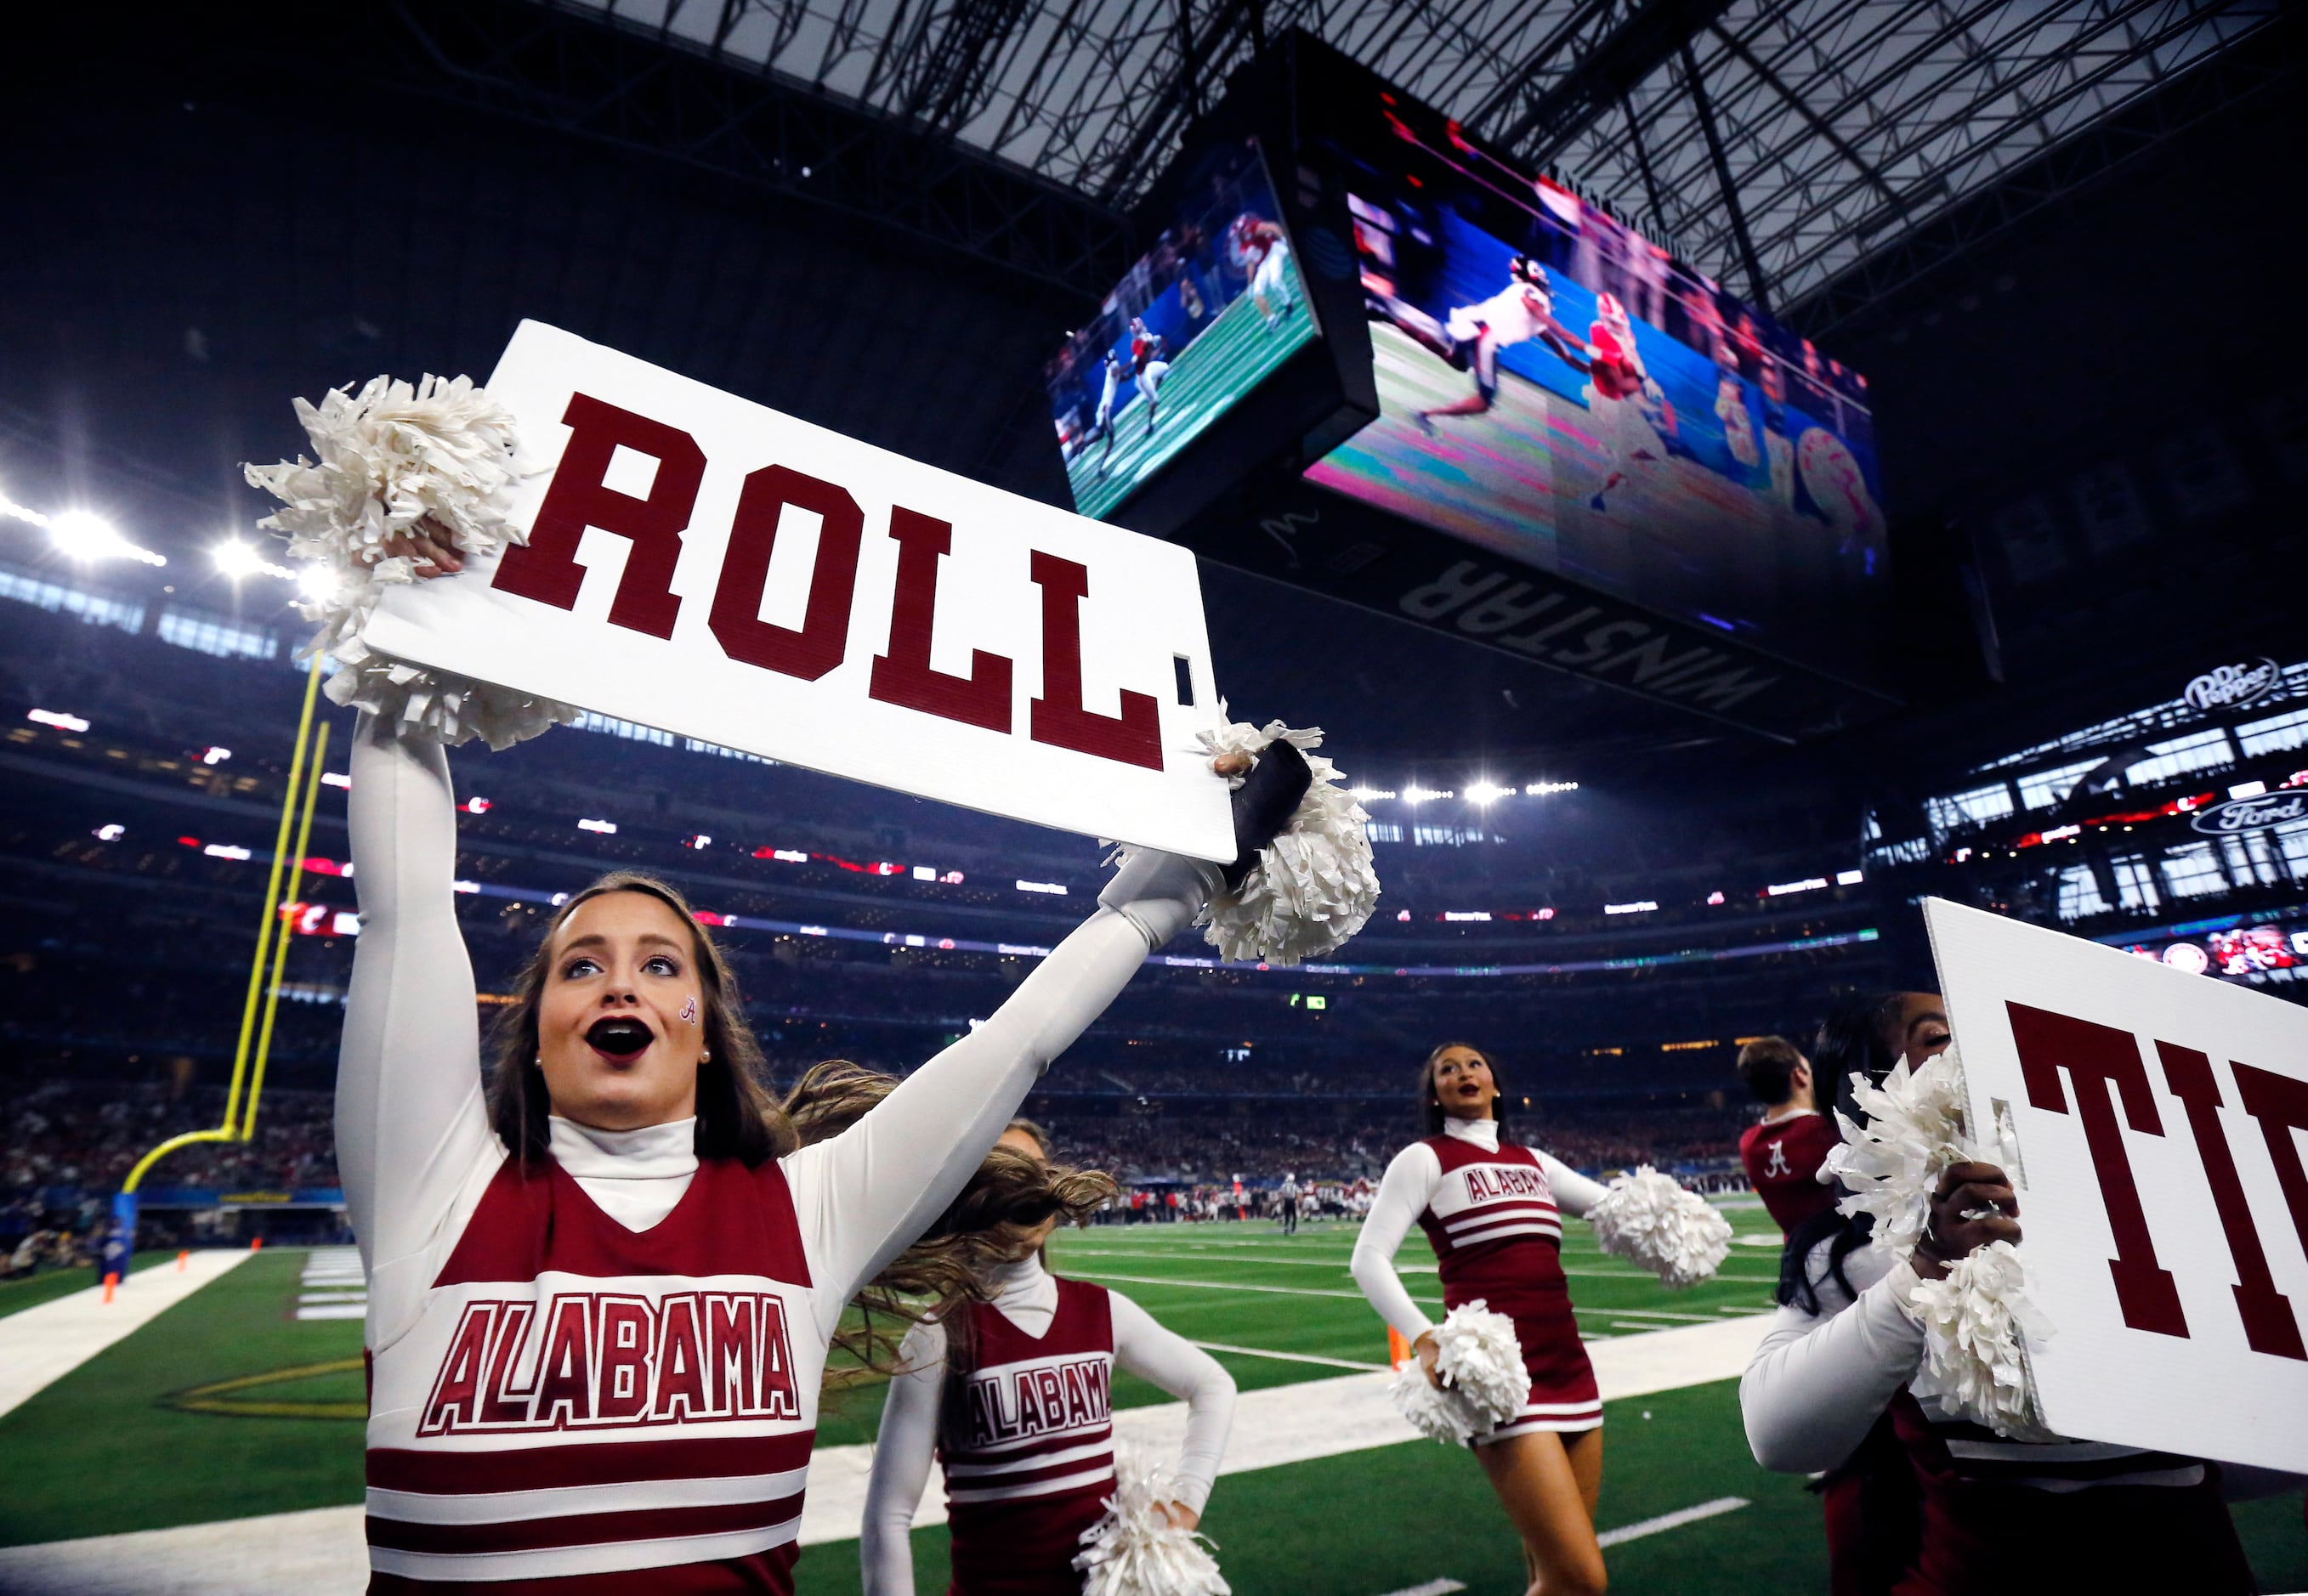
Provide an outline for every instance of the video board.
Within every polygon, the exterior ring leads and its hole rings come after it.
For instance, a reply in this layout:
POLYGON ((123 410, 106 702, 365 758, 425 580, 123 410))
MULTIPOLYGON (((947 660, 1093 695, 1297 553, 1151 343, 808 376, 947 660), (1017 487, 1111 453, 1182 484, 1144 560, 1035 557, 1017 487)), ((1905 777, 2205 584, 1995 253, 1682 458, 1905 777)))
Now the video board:
POLYGON ((2152 937, 2143 940, 2112 937, 2102 939, 2137 956, 2161 962, 2184 971, 2254 985, 2287 984, 2308 980, 2308 920, 2292 919, 2259 924, 2229 926, 2183 938, 2152 937))
POLYGON ((1305 481, 1516 562, 1847 682, 1870 681, 1889 588, 1887 532, 1865 380, 1565 187, 1521 174, 1466 138, 1454 123, 1370 82, 1366 91, 1331 101, 1313 148, 1346 192, 1382 414, 1305 471, 1305 481))
POLYGON ((1283 215, 1253 138, 1219 143, 1180 174, 1154 245, 1114 287, 1091 322, 1073 333, 1045 371, 1053 422, 1078 511, 1102 519, 1121 505, 1320 332, 1283 215))

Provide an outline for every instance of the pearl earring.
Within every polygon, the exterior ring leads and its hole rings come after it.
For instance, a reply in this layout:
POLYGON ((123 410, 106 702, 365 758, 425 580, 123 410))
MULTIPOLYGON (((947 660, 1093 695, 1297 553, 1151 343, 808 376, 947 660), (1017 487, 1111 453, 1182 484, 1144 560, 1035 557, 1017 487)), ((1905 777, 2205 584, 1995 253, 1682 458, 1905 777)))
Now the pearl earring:
POLYGON ((710 1062, 711 1055, 710 1049, 702 1051, 699 1062, 701 1066, 710 1062))

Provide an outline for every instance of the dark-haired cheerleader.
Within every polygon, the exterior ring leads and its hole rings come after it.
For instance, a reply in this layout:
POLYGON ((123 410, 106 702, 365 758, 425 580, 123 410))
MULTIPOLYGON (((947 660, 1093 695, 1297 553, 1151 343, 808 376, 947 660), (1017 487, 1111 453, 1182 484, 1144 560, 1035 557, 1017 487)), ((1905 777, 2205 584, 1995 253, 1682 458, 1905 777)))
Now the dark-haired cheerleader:
POLYGON ((1480 1049, 1452 1043, 1435 1049, 1421 1069, 1419 1099, 1431 1135, 1399 1153, 1388 1168, 1352 1256, 1353 1276, 1382 1316, 1413 1345, 1430 1380, 1435 1379, 1435 1329, 1404 1288, 1391 1260, 1414 1222, 1425 1231, 1436 1256, 1445 1306, 1453 1309, 1477 1299, 1511 1319, 1532 1383, 1528 1402, 1511 1420, 1473 1440, 1474 1451, 1523 1544, 1534 1596, 1602 1592, 1606 1579, 1593 1523, 1601 1477, 1603 1412, 1593 1371, 1579 1336, 1559 1257, 1562 1213, 1581 1215, 1604 1196, 1604 1188, 1542 1152, 1503 1139, 1496 1112, 1503 1091, 1494 1064, 1480 1049))

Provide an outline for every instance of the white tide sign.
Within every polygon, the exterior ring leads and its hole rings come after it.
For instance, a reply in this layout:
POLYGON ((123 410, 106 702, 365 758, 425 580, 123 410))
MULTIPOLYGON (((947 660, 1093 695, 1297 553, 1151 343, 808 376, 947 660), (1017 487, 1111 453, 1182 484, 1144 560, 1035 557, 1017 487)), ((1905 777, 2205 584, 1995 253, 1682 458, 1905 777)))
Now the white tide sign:
POLYGON ((2294 1471, 2308 1471, 2308 1191, 2302 1151, 2308 1128, 2308 1008, 2076 938, 1932 899, 1925 908, 1948 1013, 1964 1063, 1973 1122, 2002 1153, 2020 1197, 2030 1283, 2057 1333, 2029 1349, 2047 1423, 2063 1435, 2294 1471))
POLYGON ((365 634, 383 652, 688 736, 1013 818, 1221 861, 1235 854, 1227 788, 1201 756, 1193 734, 1219 718, 1194 557, 1184 549, 1008 493, 795 419, 543 324, 523 322, 487 386, 518 418, 524 455, 545 468, 522 483, 511 517, 530 537, 497 561, 387 595, 365 634))

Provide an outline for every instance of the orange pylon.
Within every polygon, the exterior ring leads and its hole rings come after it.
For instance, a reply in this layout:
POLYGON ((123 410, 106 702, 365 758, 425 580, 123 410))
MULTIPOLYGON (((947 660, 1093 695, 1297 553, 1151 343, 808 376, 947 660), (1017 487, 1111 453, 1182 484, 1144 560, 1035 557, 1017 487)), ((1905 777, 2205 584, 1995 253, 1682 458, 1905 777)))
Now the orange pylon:
POLYGON ((1391 1326, 1388 1329, 1390 1360, 1392 1367, 1399 1370, 1414 1357, 1413 1350, 1399 1330, 1391 1326))
POLYGON ((119 1278, 118 1273, 108 1273, 104 1276, 103 1288, 103 1302, 108 1305, 113 1301, 115 1292, 119 1278))
POLYGON ((186 1269, 189 1255, 189 1249, 182 1249, 179 1253, 177 1263, 177 1268, 179 1272, 183 1272, 186 1269))

